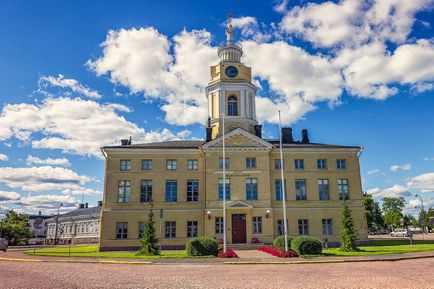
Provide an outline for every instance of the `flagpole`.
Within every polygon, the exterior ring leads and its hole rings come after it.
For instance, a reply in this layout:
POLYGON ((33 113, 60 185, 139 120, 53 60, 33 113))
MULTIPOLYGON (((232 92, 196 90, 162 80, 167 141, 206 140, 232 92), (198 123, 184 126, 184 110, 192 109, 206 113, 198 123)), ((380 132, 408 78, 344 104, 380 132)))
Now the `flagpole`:
POLYGON ((227 250, 226 229, 226 171, 225 142, 225 128, 224 113, 222 116, 222 153, 223 161, 222 159, 223 173, 223 251, 225 254, 227 250))
POLYGON ((285 189, 284 172, 283 168, 284 168, 282 143, 281 122, 280 109, 279 112, 279 131, 280 151, 280 156, 281 176, 281 183, 282 203, 283 208, 284 228, 285 249, 286 253, 288 250, 288 237, 287 226, 286 205, 286 194, 285 189))

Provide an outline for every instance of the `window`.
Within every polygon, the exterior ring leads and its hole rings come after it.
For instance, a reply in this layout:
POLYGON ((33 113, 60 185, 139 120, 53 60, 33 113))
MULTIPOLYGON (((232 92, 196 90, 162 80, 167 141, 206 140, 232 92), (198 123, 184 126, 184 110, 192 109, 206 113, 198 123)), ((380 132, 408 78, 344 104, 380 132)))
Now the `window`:
POLYGON ((318 179, 318 184, 319 198, 321 201, 330 200, 329 189, 329 180, 327 179, 318 179))
POLYGON ((166 180, 166 187, 165 198, 166 202, 176 202, 177 200, 177 180, 166 180))
POLYGON ((256 168, 256 158, 246 158, 246 169, 251 169, 256 168))
POLYGON ((153 168, 153 161, 150 159, 144 159, 146 160, 142 160, 142 170, 152 170, 153 168))
POLYGON ((262 234, 262 217, 260 216, 254 216, 253 219, 253 234, 262 234))
POLYGON ((306 219, 299 219, 298 222, 299 231, 299 235, 307 235, 309 234, 308 229, 308 220, 306 219))
MULTIPOLYGON (((282 185, 281 187, 282 180, 280 179, 275 179, 275 195, 276 201, 282 201, 282 185)), ((285 197, 287 196, 286 183, 286 179, 285 182, 285 197)), ((285 198, 286 200, 288 199, 286 198, 285 198)))
POLYGON ((330 235, 334 234, 332 232, 332 219, 322 219, 322 225, 323 231, 323 235, 330 235))
POLYGON ((198 235, 198 222, 196 221, 187 221, 187 237, 197 237, 198 235))
MULTIPOLYGON (((225 169, 229 169, 230 165, 230 160, 231 159, 227 158, 225 160, 225 169)), ((219 160, 219 169, 222 169, 223 167, 223 160, 221 157, 219 160)))
POLYGON ((165 238, 176 238, 176 222, 174 221, 166 221, 165 224, 165 238))
POLYGON ((317 162, 317 168, 320 169, 327 169, 327 160, 325 159, 318 159, 317 162))
POLYGON ((230 96, 228 99, 228 115, 230 116, 234 116, 238 115, 238 102, 236 97, 234 96, 230 96))
POLYGON ((283 219, 279 219, 278 221, 277 219, 277 232, 279 236, 284 235, 284 221, 283 219))
MULTIPOLYGON (((221 178, 219 178, 218 182, 218 186, 219 200, 223 200, 223 179, 221 178)), ((225 189, 226 197, 225 195, 226 200, 230 200, 230 179, 227 178, 225 179, 226 183, 225 189)))
POLYGON ((224 230, 223 222, 223 218, 221 217, 216 217, 215 220, 215 233, 218 234, 223 234, 224 230))
POLYGON ((246 200, 258 200, 258 182, 257 178, 246 178, 246 200))
POLYGON ((124 222, 120 222, 122 223, 116 223, 116 239, 127 239, 128 225, 128 223, 124 222))
POLYGON ((346 168, 346 160, 344 159, 337 159, 336 166, 337 164, 337 169, 345 170, 346 168))
POLYGON ((190 170, 198 170, 198 160, 194 159, 190 159, 192 160, 187 160, 187 169, 190 170))
POLYGON ((138 227, 139 225, 138 230, 138 237, 139 239, 143 238, 143 234, 145 229, 145 223, 143 222, 139 222, 138 227))
POLYGON ((281 169, 281 160, 279 159, 275 159, 274 162, 274 169, 279 170, 281 169))
POLYGON ((199 189, 199 181, 197 180, 188 180, 187 183, 187 201, 190 202, 194 202, 200 200, 198 199, 199 189))
POLYGON ((295 169, 304 169, 304 160, 302 159, 295 159, 294 162, 295 169))
POLYGON ((141 180, 140 198, 140 202, 151 202, 152 200, 152 180, 141 180))
POLYGON ((296 199, 297 200, 307 200, 306 182, 306 180, 304 179, 296 179, 295 181, 296 199))
POLYGON ((123 171, 130 171, 131 169, 131 160, 121 160, 120 163, 120 170, 123 171))
POLYGON ((122 203, 126 203, 130 202, 131 192, 131 182, 128 180, 120 180, 118 184, 118 202, 122 203))
POLYGON ((177 160, 166 160, 166 170, 176 170, 177 168, 177 160))
POLYGON ((338 187, 339 199, 342 200, 348 200, 349 198, 349 186, 348 179, 338 179, 338 187))

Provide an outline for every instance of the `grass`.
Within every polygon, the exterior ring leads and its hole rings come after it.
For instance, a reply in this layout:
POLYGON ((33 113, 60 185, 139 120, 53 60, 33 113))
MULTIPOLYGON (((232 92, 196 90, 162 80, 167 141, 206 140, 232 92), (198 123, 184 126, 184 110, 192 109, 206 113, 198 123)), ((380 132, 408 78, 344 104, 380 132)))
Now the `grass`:
POLYGON ((369 246, 364 246, 360 247, 360 251, 356 252, 344 252, 339 250, 339 248, 335 248, 323 250, 322 255, 327 256, 372 256, 379 255, 398 254, 429 251, 434 251, 434 241, 430 241, 414 240, 412 245, 409 244, 409 240, 401 239, 392 239, 382 240, 379 239, 375 240, 369 240, 369 246))
MULTIPOLYGON (((69 257, 80 257, 103 258, 118 258, 151 259, 169 258, 173 259, 188 258, 187 254, 185 250, 179 251, 162 251, 160 256, 136 256, 136 251, 113 251, 99 252, 99 248, 96 244, 92 246, 71 247, 71 254, 69 255, 68 247, 61 247, 51 248, 37 249, 34 254, 33 249, 24 251, 24 253, 29 255, 44 256, 69 257)), ((211 256, 207 258, 215 257, 211 256)))

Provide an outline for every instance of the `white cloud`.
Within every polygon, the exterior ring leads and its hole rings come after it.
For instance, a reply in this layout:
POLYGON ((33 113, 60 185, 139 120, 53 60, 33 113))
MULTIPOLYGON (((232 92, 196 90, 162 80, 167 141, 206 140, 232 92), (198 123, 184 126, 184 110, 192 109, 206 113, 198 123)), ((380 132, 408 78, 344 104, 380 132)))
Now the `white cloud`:
POLYGON ((271 39, 271 35, 263 34, 265 33, 260 32, 260 28, 256 18, 251 16, 244 16, 246 17, 232 18, 231 17, 230 22, 234 28, 239 28, 241 32, 241 36, 245 37, 246 38, 252 39, 259 42, 263 42, 271 39))
MULTIPOLYGON (((412 199, 405 203, 404 213, 407 214, 415 215, 417 218, 419 214, 421 209, 421 203, 419 199, 417 198, 413 199, 412 199)), ((433 207, 434 209, 434 198, 429 198, 431 199, 424 199, 424 208, 427 209, 431 207, 433 207)))
POLYGON ((70 164, 69 160, 65 158, 49 158, 43 159, 30 155, 29 154, 25 162, 29 165, 36 164, 48 165, 52 165, 69 166, 70 164))
POLYGON ((367 172, 368 175, 375 174, 379 173, 380 171, 380 170, 376 168, 377 169, 373 169, 368 171, 367 172))
POLYGON ((411 170, 412 166, 410 163, 405 163, 407 164, 399 165, 394 165, 390 166, 390 170, 393 172, 396 172, 400 170, 407 171, 407 170, 411 170))
POLYGON ((273 8, 276 12, 283 13, 287 12, 287 7, 289 0, 278 0, 276 4, 273 8))
POLYGON ((0 167, 0 182, 5 184, 11 188, 17 188, 28 191, 46 191, 51 190, 74 189, 80 189, 82 185, 92 180, 90 177, 84 175, 80 175, 69 169, 57 167, 45 166, 39 167, 22 168, 6 167, 0 167))
POLYGON ((40 89, 46 88, 48 85, 56 87, 67 88, 71 89, 73 92, 78 93, 90 98, 101 98, 101 96, 98 92, 87 87, 79 83, 77 80, 73 79, 69 79, 65 78, 62 74, 59 74, 57 78, 53 76, 44 76, 40 77, 39 82, 40 89))
POLYGON ((19 200, 21 196, 18 193, 14 192, 4 191, 0 191, 0 203, 5 202, 9 202, 19 200))
POLYGON ((434 157, 424 157, 423 160, 426 161, 434 161, 434 157))
POLYGON ((0 161, 5 161, 9 160, 9 157, 7 155, 0 153, 0 161))
POLYGON ((425 173, 420 175, 419 175, 408 179, 407 186, 411 188, 418 189, 422 192, 434 192, 434 173, 425 173))
POLYGON ((89 188, 82 188, 78 189, 67 189, 62 191, 63 194, 68 195, 78 195, 82 196, 83 195, 85 196, 98 195, 102 196, 103 192, 102 191, 89 188))
MULTIPOLYGON (((100 104, 91 100, 85 100, 78 98, 49 98, 38 104, 9 104, 4 107, 0 117, 0 141, 15 137, 21 140, 31 142, 33 148, 59 149, 65 152, 101 157, 100 150, 101 146, 118 144, 121 139, 132 136, 134 142, 141 142, 155 139, 159 133, 154 131, 148 133, 142 128, 120 116, 117 111, 129 111, 129 107, 119 104, 100 104), (41 133, 42 137, 31 139, 37 136, 33 133, 41 133)), ((165 130, 160 133, 160 139, 167 139, 180 138, 186 132, 175 133, 165 130)))
POLYGON ((23 196, 18 200, 12 203, 16 205, 31 209, 33 210, 44 209, 50 210, 57 209, 61 203, 65 207, 75 207, 78 202, 75 198, 71 196, 61 195, 51 195, 47 194, 45 195, 41 195, 33 196, 31 195, 27 196, 23 196))
POLYGON ((281 24, 282 30, 288 33, 294 33, 302 37, 317 46, 328 47, 343 45, 348 47, 378 40, 382 42, 389 41, 396 43, 403 43, 407 38, 411 31, 412 26, 415 21, 415 13, 428 7, 433 4, 431 0, 416 0, 412 1, 392 0, 363 1, 357 0, 343 0, 336 3, 329 1, 317 4, 309 3, 303 6, 296 6, 289 10, 283 18, 281 24))
POLYGON ((399 196, 405 197, 412 196, 412 195, 408 188, 401 185, 393 185, 395 186, 386 189, 374 188, 366 191, 371 194, 372 194, 374 198, 379 199, 381 199, 387 197, 401 197, 399 196))

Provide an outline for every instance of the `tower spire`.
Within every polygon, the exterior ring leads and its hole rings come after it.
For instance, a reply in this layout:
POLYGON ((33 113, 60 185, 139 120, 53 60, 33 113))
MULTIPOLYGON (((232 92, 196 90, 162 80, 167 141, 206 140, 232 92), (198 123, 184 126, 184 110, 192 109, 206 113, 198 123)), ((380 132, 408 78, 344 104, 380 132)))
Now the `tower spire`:
POLYGON ((230 11, 228 14, 228 23, 229 23, 225 32, 226 32, 227 39, 226 44, 227 46, 231 46, 234 45, 233 38, 235 32, 231 23, 232 19, 232 14, 230 11))

